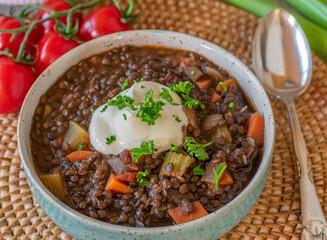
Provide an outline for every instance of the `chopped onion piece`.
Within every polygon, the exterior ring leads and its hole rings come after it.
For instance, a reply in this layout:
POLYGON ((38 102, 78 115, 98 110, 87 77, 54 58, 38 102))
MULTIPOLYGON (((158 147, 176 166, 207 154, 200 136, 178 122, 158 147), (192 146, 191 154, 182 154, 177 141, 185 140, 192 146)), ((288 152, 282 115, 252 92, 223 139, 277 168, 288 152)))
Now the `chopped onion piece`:
POLYGON ((194 128, 199 128, 198 118, 197 117, 194 110, 192 108, 184 107, 183 106, 183 111, 184 111, 188 119, 188 123, 194 128))
POLYGON ((221 114, 214 114, 207 116, 202 122, 201 126, 201 130, 207 132, 209 132, 213 130, 218 126, 220 120, 223 119, 223 115, 221 114))
POLYGON ((208 66, 204 66, 203 68, 206 74, 210 76, 215 78, 217 80, 222 81, 223 79, 222 75, 217 70, 213 68, 208 66))
POLYGON ((72 149, 77 149, 77 145, 80 144, 84 144, 89 142, 89 135, 80 125, 73 121, 70 121, 70 124, 69 129, 66 135, 65 134, 65 139, 69 144, 72 149))
POLYGON ((119 158, 117 157, 112 158, 108 159, 108 162, 111 167, 116 174, 119 174, 123 172, 126 172, 127 168, 123 161, 119 158))

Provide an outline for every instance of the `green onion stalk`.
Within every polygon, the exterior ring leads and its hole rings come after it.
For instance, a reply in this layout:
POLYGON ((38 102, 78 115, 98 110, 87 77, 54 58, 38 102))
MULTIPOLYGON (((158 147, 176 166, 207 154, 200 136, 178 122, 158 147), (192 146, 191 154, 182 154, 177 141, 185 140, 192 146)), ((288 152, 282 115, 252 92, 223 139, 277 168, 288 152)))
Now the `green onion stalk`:
MULTIPOLYGON (((327 63, 327 30, 319 26, 307 19, 293 12, 289 11, 296 19, 301 26, 305 33, 312 50, 321 58, 327 63)), ((261 18, 271 11, 276 8, 282 8, 277 4, 273 3, 267 0, 252 0, 248 1, 242 0, 219 0, 221 1, 235 6, 251 13, 261 18)), ((285 0, 291 2, 298 2, 297 5, 301 5, 304 1, 297 0, 291 1, 293 0, 285 0)), ((310 8, 310 14, 313 14, 314 8, 310 8)), ((316 0, 307 0, 305 1, 312 2, 316 0)))
MULTIPOLYGON (((63 11, 56 11, 41 5, 37 5, 33 4, 25 5, 19 12, 17 16, 9 16, 19 19, 22 24, 22 27, 14 29, 0 30, 0 32, 12 34, 11 41, 19 34, 24 32, 25 35, 19 49, 17 56, 12 55, 9 51, 9 49, 7 49, 0 51, 0 55, 5 55, 17 62, 30 65, 34 64, 31 54, 27 53, 25 49, 26 44, 29 37, 33 29, 44 22, 54 19, 56 20, 57 31, 60 30, 59 32, 67 39, 73 39, 77 40, 76 35, 78 28, 78 21, 72 28, 73 14, 75 13, 91 7, 104 1, 105 0, 94 0, 87 3, 73 6, 71 9, 63 11), (33 19, 36 17, 35 11, 39 11, 41 9, 50 13, 49 17, 43 19, 37 20, 33 19), (67 24, 65 25, 58 19, 65 16, 67 16, 67 24), (31 21, 30 25, 25 25, 25 20, 31 21)), ((13 13, 11 10, 11 14, 13 13)))

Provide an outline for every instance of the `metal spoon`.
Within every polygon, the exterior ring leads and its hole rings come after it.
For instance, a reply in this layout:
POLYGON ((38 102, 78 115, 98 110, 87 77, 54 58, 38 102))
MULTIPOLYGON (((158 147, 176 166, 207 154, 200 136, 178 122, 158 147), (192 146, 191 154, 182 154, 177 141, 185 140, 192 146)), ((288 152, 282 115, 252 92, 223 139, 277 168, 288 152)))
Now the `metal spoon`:
POLYGON ((294 98, 303 93, 307 88, 311 80, 312 70, 312 63, 310 47, 302 29, 294 17, 284 10, 279 9, 275 9, 265 16, 260 22, 256 30, 253 44, 252 57, 254 70, 262 84, 268 93, 275 96, 280 99, 286 104, 289 114, 293 141, 294 151, 297 162, 300 179, 302 223, 303 229, 301 239, 327 239, 327 224, 322 210, 319 201, 311 174, 311 170, 307 157, 305 142, 302 134, 297 115, 294 102, 294 98))

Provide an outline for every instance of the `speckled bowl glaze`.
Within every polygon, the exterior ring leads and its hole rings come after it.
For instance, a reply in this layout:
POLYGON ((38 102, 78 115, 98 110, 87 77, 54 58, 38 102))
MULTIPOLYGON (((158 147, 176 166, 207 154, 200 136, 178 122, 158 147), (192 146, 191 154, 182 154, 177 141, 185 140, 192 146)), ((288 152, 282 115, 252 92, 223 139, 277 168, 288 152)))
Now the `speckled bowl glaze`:
POLYGON ((274 142, 274 122, 272 110, 269 100, 263 88, 252 72, 240 61, 225 50, 205 40, 181 33, 155 30, 138 30, 108 35, 86 43, 74 49, 63 56, 50 66, 36 81, 27 95, 20 113, 18 128, 18 141, 20 153, 29 185, 36 199, 47 214, 59 227, 77 239, 94 239, 98 240, 119 239, 129 240, 134 239, 159 239, 163 240, 172 239, 215 239, 223 235, 239 222, 249 211, 254 204, 262 190, 267 179, 271 164, 274 142), (263 158, 257 172, 252 180, 240 194, 228 204, 216 211, 202 218, 183 224, 165 227, 145 228, 137 228, 114 225, 96 220, 81 214, 64 204, 45 188, 37 175, 31 155, 30 142, 30 133, 32 118, 40 97, 67 69, 76 64, 82 59, 107 50, 129 44, 140 46, 145 45, 162 45, 167 47, 194 51, 206 57, 213 62, 224 68, 237 79, 242 87, 250 97, 265 121, 265 142, 263 158))

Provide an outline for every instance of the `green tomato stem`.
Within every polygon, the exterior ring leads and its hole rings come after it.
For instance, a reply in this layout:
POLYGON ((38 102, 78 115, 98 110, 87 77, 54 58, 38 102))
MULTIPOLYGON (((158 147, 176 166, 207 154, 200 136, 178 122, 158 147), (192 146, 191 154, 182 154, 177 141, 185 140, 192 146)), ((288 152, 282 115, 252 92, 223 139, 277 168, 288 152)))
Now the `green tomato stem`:
MULTIPOLYGON (((24 58, 24 52, 27 41, 31 33, 35 27, 47 21, 54 19, 59 19, 60 17, 67 16, 67 23, 65 31, 67 35, 71 33, 72 29, 71 30, 73 20, 72 15, 77 12, 79 12, 87 8, 89 8, 104 1, 105 0, 93 0, 93 1, 83 4, 74 7, 68 10, 62 11, 56 11, 48 8, 41 5, 36 5, 32 4, 24 6, 18 14, 17 18, 23 21, 27 18, 28 13, 27 15, 26 11, 36 9, 41 9, 50 13, 50 16, 44 19, 39 19, 41 20, 34 21, 29 25, 24 25, 21 27, 16 29, 12 29, 0 30, 0 32, 7 33, 12 33, 14 38, 20 33, 25 32, 25 35, 21 44, 18 52, 17 57, 15 57, 7 51, 2 51, 0 53, 9 57, 15 61, 20 63, 29 64, 33 64, 34 62, 24 58)), ((70 37, 74 39, 74 36, 70 37)))

